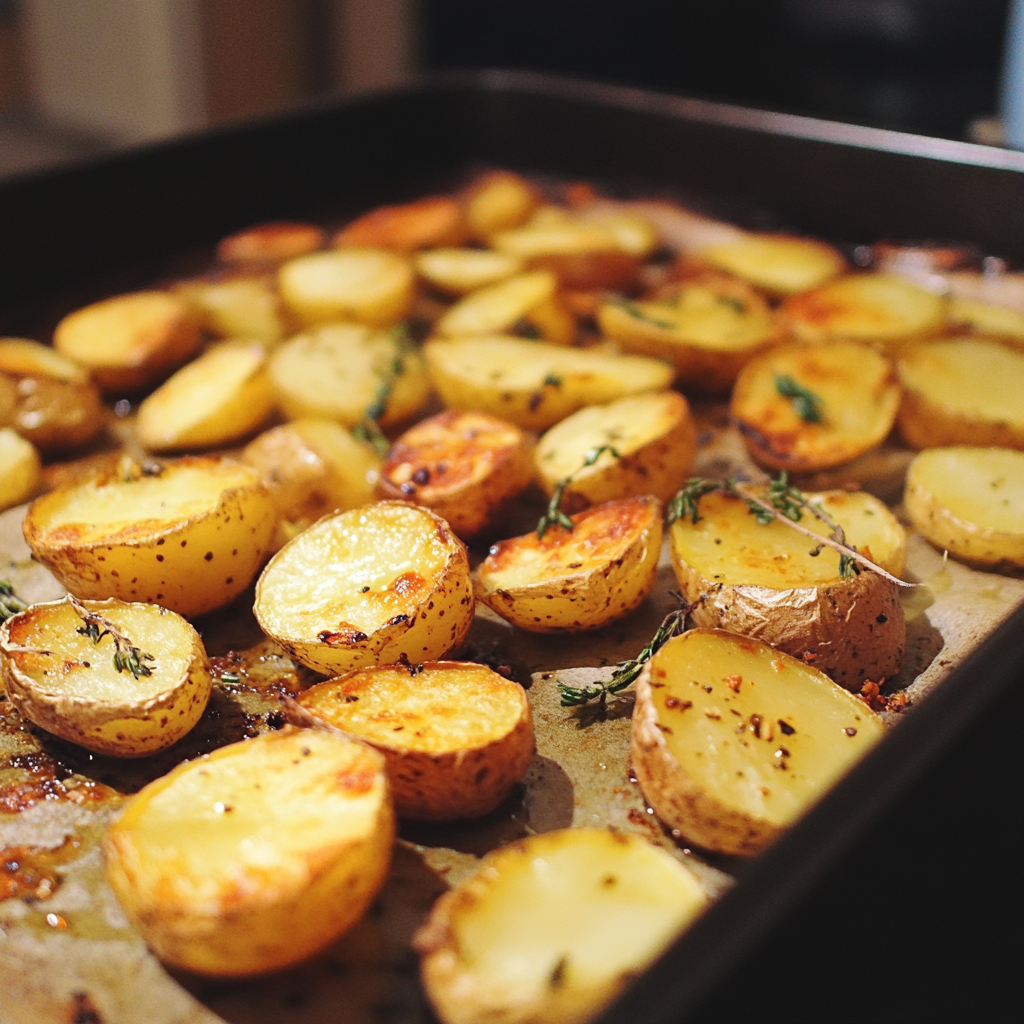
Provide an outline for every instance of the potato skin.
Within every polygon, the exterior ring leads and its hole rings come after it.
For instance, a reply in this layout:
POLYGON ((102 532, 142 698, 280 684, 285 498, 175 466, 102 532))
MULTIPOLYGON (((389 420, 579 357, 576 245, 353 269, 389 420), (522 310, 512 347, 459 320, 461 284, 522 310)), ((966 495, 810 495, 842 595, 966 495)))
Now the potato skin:
POLYGON ((939 405, 925 395, 908 388, 904 391, 897 418, 897 427, 904 442, 911 448, 920 451, 928 448, 964 445, 975 447, 999 447, 1024 450, 1024 429, 1013 423, 975 418, 939 405))
POLYGON ((100 430, 107 418, 97 388, 89 382, 72 382, 45 376, 28 375, 17 377, 0 372, 0 425, 9 425, 44 453, 57 453, 88 443, 100 430))

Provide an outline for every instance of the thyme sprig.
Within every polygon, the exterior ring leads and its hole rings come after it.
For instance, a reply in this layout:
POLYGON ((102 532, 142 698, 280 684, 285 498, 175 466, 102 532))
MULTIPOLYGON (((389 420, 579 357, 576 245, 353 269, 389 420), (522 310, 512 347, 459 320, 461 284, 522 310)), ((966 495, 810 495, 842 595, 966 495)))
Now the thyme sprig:
POLYGON ((654 636, 635 658, 618 664, 610 680, 592 686, 574 687, 559 683, 560 702, 563 707, 582 706, 597 698, 601 713, 606 710, 608 697, 624 689, 637 679, 646 663, 668 640, 682 632, 690 606, 686 605, 669 613, 663 620, 654 636))
POLYGON ((784 397, 791 399, 795 411, 803 421, 811 423, 820 423, 822 419, 822 399, 789 375, 775 373, 774 382, 777 392, 784 397))
POLYGON ((675 330, 676 324, 653 316, 643 310, 633 303, 623 300, 612 300, 609 304, 621 310, 633 319, 667 330, 675 330))
POLYGON ((98 645, 104 636, 110 636, 115 646, 113 661, 114 668, 118 672, 129 671, 136 680, 143 676, 150 676, 153 672, 145 662, 155 662, 154 656, 133 645, 118 629, 113 622, 96 612, 90 611, 70 593, 67 599, 79 617, 84 622, 84 626, 77 628, 76 632, 87 637, 98 645))
POLYGON ((13 587, 9 582, 0 580, 0 624, 28 607, 15 593, 13 587))
POLYGON ((403 374, 405 357, 412 348, 413 344, 404 325, 399 325, 392 329, 391 334, 396 346, 396 352, 389 364, 383 371, 378 371, 381 379, 373 401, 364 412, 361 422, 351 429, 353 436, 358 440, 371 443, 379 455, 385 456, 390 447, 390 443, 380 428, 379 421, 384 416, 388 402, 399 377, 403 374))
POLYGON ((619 452, 611 445, 606 444, 589 450, 586 454, 584 461, 579 468, 572 473, 558 481, 554 489, 546 511, 538 522, 537 529, 538 540, 542 540, 550 526, 559 525, 571 532, 573 528, 572 520, 561 510, 565 489, 581 471, 593 465, 604 452, 609 452, 615 459, 620 458, 619 452))

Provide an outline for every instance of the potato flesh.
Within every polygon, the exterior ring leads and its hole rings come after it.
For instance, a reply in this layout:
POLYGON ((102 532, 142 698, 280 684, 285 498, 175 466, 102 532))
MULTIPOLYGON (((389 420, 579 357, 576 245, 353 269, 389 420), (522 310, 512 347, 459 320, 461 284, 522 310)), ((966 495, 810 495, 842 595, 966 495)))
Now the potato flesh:
POLYGON ((40 472, 40 457, 34 446, 9 427, 2 427, 0 431, 0 509, 5 509, 18 504, 30 496, 37 486, 40 472))
POLYGON ((69 384, 86 385, 89 381, 88 371, 78 363, 48 346, 30 339, 12 337, 0 339, 0 372, 15 376, 46 377, 69 384))
POLYGON ((882 722, 864 703, 832 682, 827 676, 761 642, 715 630, 693 630, 663 646, 651 661, 652 701, 669 753, 701 789, 729 808, 780 827, 794 820, 884 734, 882 722))
POLYGON ((285 336, 285 328, 278 298, 272 279, 262 277, 242 277, 220 281, 190 281, 178 286, 176 292, 198 312, 203 328, 215 336, 227 338, 250 338, 273 344, 285 336))
POLYGON ((557 284, 554 274, 547 271, 535 271, 515 276, 472 292, 458 302, 437 321, 434 328, 439 334, 449 336, 494 334, 509 329, 536 307, 554 295, 557 284))
POLYGON ((965 328, 979 335, 1004 339, 1014 343, 1018 347, 1024 345, 1024 311, 964 297, 954 296, 949 299, 948 316, 950 323, 958 329, 965 328))
POLYGON ((752 284, 778 294, 795 294, 817 286, 834 277, 845 269, 845 264, 840 254, 829 246, 814 240, 781 235, 750 234, 740 239, 714 244, 702 250, 701 256, 711 264, 752 284))
POLYGON ((529 218, 538 203, 538 193, 524 178, 509 172, 499 171, 484 175, 471 186, 465 205, 465 222, 472 236, 483 242, 496 232, 518 227, 529 218))
POLYGON ((444 248, 422 252, 415 258, 415 265, 419 274, 431 284, 442 289, 460 294, 490 285, 519 273, 523 270, 523 262, 519 258, 505 254, 487 250, 444 248))

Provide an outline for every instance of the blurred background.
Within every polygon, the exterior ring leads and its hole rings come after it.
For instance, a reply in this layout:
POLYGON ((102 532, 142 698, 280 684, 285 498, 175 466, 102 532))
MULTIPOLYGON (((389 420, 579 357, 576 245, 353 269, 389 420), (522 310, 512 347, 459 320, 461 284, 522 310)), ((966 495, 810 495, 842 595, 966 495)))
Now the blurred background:
POLYGON ((0 0, 0 176, 41 168, 99 151, 282 110, 316 98, 397 85, 432 71, 454 68, 504 67, 543 70, 887 128, 999 145, 1007 136, 999 117, 1010 108, 1000 97, 1006 59, 1014 5, 1008 0, 678 0, 329 0, 0 0))

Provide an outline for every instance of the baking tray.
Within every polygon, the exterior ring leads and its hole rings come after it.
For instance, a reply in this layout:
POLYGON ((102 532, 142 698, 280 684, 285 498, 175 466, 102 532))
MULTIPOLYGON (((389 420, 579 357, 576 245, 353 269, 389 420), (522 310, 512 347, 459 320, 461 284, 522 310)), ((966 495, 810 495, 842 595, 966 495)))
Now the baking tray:
MULTIPOLYGON (((999 150, 522 73, 487 72, 444 75, 407 90, 312 107, 297 113, 95 160, 77 167, 10 181, 0 188, 0 333, 38 335, 66 311, 87 301, 201 267, 216 240, 231 230, 269 218, 343 219, 382 201, 397 201, 450 187, 475 166, 504 166, 530 174, 596 180, 614 194, 674 194, 754 226, 790 227, 852 245, 884 238, 962 241, 1017 262, 1024 262, 1024 155, 999 150)), ((990 720, 1024 675, 1024 611, 1016 612, 815 809, 744 870, 737 884, 602 1018, 610 1021, 681 1021, 720 987, 745 954, 756 960, 766 941, 856 844, 871 840, 871 826, 956 752, 966 733, 990 720)), ((767 1020, 764 994, 754 1000, 749 1016, 767 1020)))

